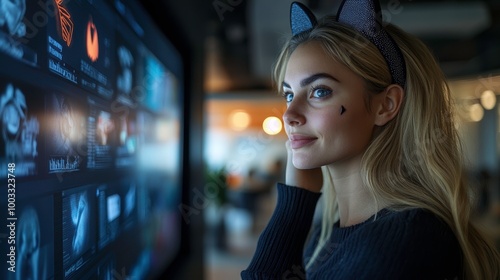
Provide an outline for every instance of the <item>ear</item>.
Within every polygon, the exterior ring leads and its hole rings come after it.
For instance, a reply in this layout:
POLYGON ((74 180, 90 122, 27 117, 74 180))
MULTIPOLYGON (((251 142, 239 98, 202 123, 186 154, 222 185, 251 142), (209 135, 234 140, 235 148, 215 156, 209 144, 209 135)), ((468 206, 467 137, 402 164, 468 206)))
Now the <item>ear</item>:
POLYGON ((395 84, 391 84, 381 93, 379 93, 378 99, 378 104, 375 119, 375 124, 379 126, 383 126, 395 117, 398 113, 401 107, 402 102, 404 97, 404 92, 403 88, 399 85, 395 84))

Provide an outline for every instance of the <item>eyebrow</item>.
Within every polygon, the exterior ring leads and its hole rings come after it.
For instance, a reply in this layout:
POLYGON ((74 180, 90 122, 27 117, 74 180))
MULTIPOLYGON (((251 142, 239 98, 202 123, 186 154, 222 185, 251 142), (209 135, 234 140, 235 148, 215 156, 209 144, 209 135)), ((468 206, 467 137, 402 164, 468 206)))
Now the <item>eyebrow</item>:
MULTIPOLYGON (((304 87, 310 84, 319 79, 324 78, 330 79, 335 81, 338 82, 340 81, 331 75, 326 73, 316 73, 318 74, 314 74, 300 81, 300 86, 303 87, 304 87)), ((291 87, 288 83, 284 82, 281 84, 285 87, 291 88, 291 87)))

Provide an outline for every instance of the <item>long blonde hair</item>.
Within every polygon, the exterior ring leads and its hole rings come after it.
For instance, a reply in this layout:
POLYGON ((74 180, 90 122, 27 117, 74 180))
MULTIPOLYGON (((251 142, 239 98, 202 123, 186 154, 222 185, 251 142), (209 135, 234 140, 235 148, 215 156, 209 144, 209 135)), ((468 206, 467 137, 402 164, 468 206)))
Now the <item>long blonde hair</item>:
MULTIPOLYGON (((448 224, 454 233, 463 251, 464 269, 463 276, 467 279, 498 279, 500 275, 500 255, 493 244, 481 233, 471 220, 472 194, 465 175, 463 154, 459 137, 454 124, 452 98, 445 77, 431 52, 420 40, 392 25, 385 25, 385 29, 394 39, 402 51, 406 64, 406 77, 405 94, 400 111, 397 116, 378 131, 365 152, 362 161, 362 174, 365 185, 377 201, 383 201, 395 210, 414 208, 423 208, 432 212, 448 224)), ((332 17, 324 17, 315 28, 291 38, 285 45, 275 65, 274 80, 278 86, 282 83, 288 59, 297 46, 305 42, 314 41, 320 42, 326 52, 339 62, 345 65, 365 80, 366 87, 371 94, 382 92, 392 81, 386 62, 376 47, 358 33, 350 28, 338 23, 332 17)), ((323 196, 324 201, 321 232, 318 244, 308 265, 312 264, 331 234, 334 224, 338 218, 338 207, 330 174, 323 168, 324 177, 323 196)))

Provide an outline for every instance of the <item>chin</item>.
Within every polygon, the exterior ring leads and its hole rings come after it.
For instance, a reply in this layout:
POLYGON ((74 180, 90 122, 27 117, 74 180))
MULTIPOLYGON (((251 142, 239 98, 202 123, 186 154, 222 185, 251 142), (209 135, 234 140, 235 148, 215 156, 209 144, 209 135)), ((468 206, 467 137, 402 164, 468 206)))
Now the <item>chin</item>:
POLYGON ((315 162, 310 158, 303 158, 295 156, 294 155, 293 163, 294 167, 298 169, 311 169, 319 167, 321 167, 321 165, 316 162, 315 162))

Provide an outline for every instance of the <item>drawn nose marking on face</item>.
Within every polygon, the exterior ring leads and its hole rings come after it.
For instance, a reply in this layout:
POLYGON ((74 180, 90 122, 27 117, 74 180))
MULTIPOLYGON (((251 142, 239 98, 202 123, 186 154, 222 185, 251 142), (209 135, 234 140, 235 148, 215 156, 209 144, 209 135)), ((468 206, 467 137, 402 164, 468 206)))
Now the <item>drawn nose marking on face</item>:
POLYGON ((346 109, 342 104, 340 110, 340 115, 343 115, 346 111, 346 109))

